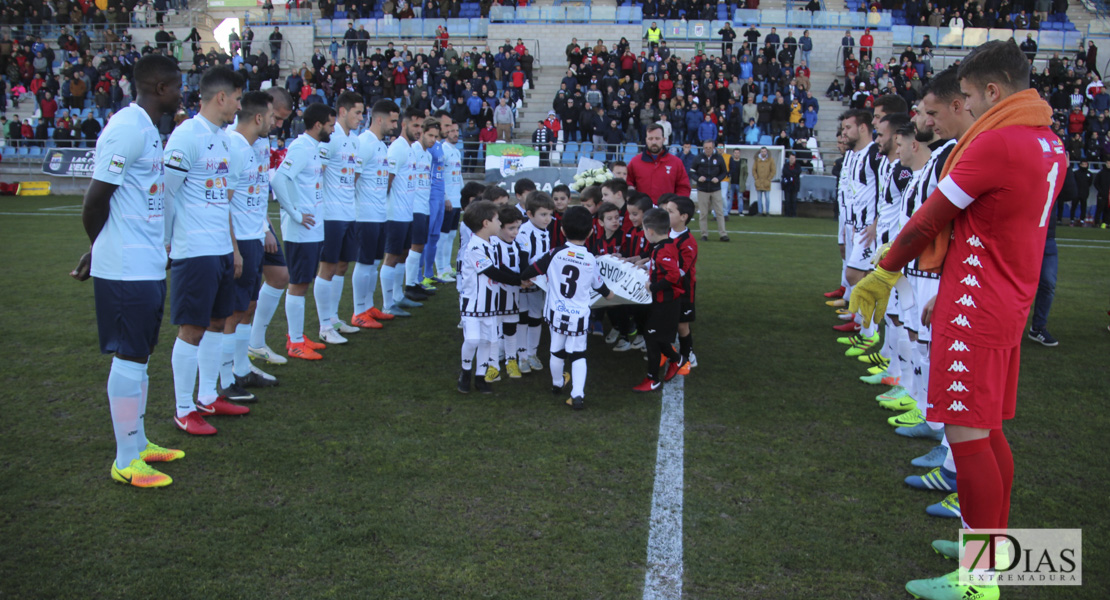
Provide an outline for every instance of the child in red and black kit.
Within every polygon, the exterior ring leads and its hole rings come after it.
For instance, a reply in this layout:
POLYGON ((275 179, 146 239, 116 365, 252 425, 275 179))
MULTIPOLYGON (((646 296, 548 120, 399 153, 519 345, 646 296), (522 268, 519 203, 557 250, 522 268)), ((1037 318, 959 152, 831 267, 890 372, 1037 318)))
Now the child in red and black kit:
POLYGON ((649 264, 649 289, 652 294, 652 301, 644 332, 644 337, 647 345, 648 373, 644 380, 632 389, 638 392, 646 392, 658 390, 664 382, 673 379, 678 373, 684 361, 671 345, 678 329, 682 300, 684 296, 683 277, 680 267, 680 252, 675 240, 670 237, 671 227, 670 218, 666 211, 654 207, 645 213, 643 219, 644 236, 652 244, 649 264), (668 362, 666 374, 660 380, 659 373, 661 356, 667 356, 668 362))
POLYGON ((672 230, 670 234, 679 248, 681 261, 680 267, 683 275, 683 287, 685 294, 682 300, 678 329, 679 343, 679 352, 683 358, 679 373, 686 375, 691 367, 696 366, 696 358, 693 351, 693 343, 691 325, 695 320, 696 265, 698 252, 697 242, 688 230, 688 223, 696 212, 692 199, 674 194, 665 194, 660 197, 659 206, 669 213, 672 230))
POLYGON ((598 208, 594 216, 596 221, 602 225, 600 231, 595 230, 594 234, 590 239, 587 246, 590 252, 596 256, 609 255, 619 255, 625 239, 624 232, 621 227, 621 217, 619 209, 616 205, 608 202, 603 202, 598 208))
POLYGON ((565 236, 561 229, 561 220, 569 204, 571 196, 571 189, 565 184, 556 185, 552 190, 552 197, 555 207, 548 229, 550 236, 552 248, 556 248, 562 245, 566 242, 565 236))

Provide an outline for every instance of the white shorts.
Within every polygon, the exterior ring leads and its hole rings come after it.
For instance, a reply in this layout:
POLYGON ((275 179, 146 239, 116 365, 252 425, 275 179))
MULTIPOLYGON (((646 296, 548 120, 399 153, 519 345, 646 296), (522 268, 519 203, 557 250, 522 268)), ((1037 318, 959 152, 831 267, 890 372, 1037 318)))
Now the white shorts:
POLYGON ((914 289, 914 305, 910 312, 910 316, 914 325, 920 342, 931 342, 931 327, 924 326, 921 319, 922 312, 927 303, 935 297, 939 290, 939 279, 914 276, 907 276, 914 289))
POLYGON ((500 315, 497 319, 498 324, 511 323, 519 323, 520 312, 513 312, 515 313, 504 315, 500 315))
POLYGON ((526 314, 533 319, 542 319, 546 294, 542 291, 522 293, 518 294, 518 303, 521 314, 526 314))
POLYGON ((551 352, 562 350, 568 353, 577 352, 586 352, 589 335, 583 335, 569 336, 559 332, 553 328, 549 328, 551 335, 551 352))
POLYGON ((460 320, 462 320, 464 339, 474 341, 479 341, 494 342, 499 339, 498 329, 499 317, 495 316, 484 317, 464 316, 460 320))
POLYGON ((916 329, 910 326, 912 321, 910 316, 914 307, 914 296, 912 283, 904 276, 899 278, 894 288, 887 312, 889 314, 895 315, 901 322, 904 327, 916 331, 916 329))
POLYGON ((849 252, 846 244, 846 267, 865 272, 873 271, 874 267, 871 262, 876 250, 876 244, 873 240, 870 244, 863 243, 864 229, 856 229, 852 237, 851 251, 849 252))

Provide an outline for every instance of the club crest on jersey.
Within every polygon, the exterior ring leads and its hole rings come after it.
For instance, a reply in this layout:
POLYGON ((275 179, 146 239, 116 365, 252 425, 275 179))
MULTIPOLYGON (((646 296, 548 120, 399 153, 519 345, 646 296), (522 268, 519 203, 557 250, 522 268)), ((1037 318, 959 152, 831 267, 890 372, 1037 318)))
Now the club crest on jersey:
POLYGON ((226 159, 221 159, 216 167, 215 175, 223 175, 229 172, 228 164, 226 159))
POLYGON ((169 160, 166 162, 171 166, 175 166, 180 167, 184 160, 184 155, 182 151, 178 150, 173 150, 170 154, 169 160))
POLYGON ((671 173, 671 166, 667 165, 665 168, 666 173, 669 174, 671 173))
POLYGON ((123 155, 114 154, 109 161, 108 172, 116 174, 122 174, 124 167, 125 169, 126 159, 123 155))

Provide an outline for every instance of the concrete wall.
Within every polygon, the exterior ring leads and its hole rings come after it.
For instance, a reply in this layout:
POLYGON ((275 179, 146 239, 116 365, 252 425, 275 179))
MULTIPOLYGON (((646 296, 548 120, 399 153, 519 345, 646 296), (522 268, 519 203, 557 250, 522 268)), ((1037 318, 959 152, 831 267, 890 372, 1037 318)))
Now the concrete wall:
POLYGON ((642 42, 642 27, 638 24, 629 25, 612 23, 600 24, 549 24, 545 23, 523 24, 490 23, 488 31, 489 45, 493 48, 503 43, 506 38, 510 39, 514 45, 518 38, 522 38, 529 49, 537 58, 543 67, 556 67, 557 72, 562 73, 566 66, 565 47, 577 36, 580 46, 593 45, 597 39, 602 39, 608 47, 612 47, 623 37, 627 38, 634 53, 640 53, 642 42))

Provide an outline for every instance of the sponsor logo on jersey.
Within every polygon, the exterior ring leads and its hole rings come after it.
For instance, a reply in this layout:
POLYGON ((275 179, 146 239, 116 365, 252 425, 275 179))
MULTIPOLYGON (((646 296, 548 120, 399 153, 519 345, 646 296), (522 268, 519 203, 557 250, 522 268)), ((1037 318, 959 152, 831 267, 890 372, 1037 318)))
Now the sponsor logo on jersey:
POLYGON ((963 264, 967 264, 971 266, 978 267, 982 267, 981 263, 977 256, 978 255, 970 254, 963 262, 963 264))
POLYGON ((961 298, 955 301, 955 303, 966 307, 972 307, 977 308, 977 307, 972 297, 968 294, 964 294, 961 298))
POLYGON ((960 282, 971 287, 981 287, 976 277, 969 274, 962 279, 960 282))
POLYGON ((973 247, 978 248, 984 248, 984 247, 977 235, 971 235, 967 240, 967 244, 973 247))
POLYGON ((947 391, 952 392, 966 392, 971 391, 960 381, 955 381, 948 387, 947 391))
POLYGON ((220 159, 219 163, 216 167, 215 175, 219 175, 226 174, 229 172, 228 163, 226 159, 220 159))
POLYGON ((212 179, 208 179, 205 183, 205 187, 209 189, 213 188, 215 184, 213 180, 212 179))
POLYGON ((951 351, 964 352, 968 352, 970 351, 967 345, 963 342, 958 340, 954 340, 948 350, 951 351))
POLYGON ((958 325, 970 329, 971 327, 969 321, 966 316, 959 314, 949 323, 958 325))
POLYGON ((947 410, 951 411, 960 412, 966 412, 970 410, 961 402, 957 400, 950 404, 947 410))
POLYGON ((967 372, 970 370, 961 361, 957 360, 952 363, 948 369, 948 372, 967 372))
POLYGON ((155 183, 151 187, 149 191, 149 194, 153 195, 159 192, 159 184, 155 183))

